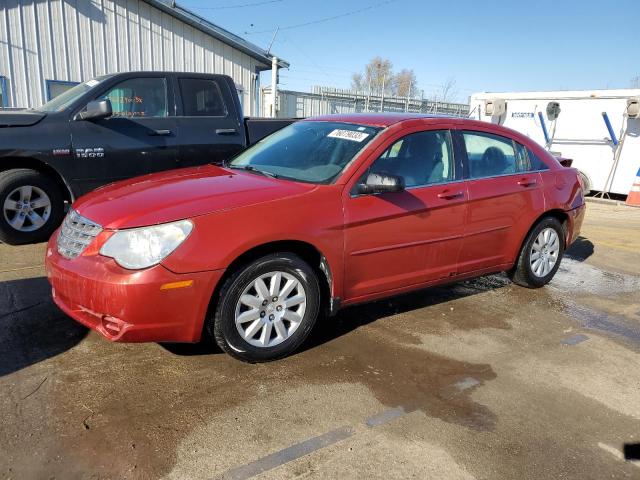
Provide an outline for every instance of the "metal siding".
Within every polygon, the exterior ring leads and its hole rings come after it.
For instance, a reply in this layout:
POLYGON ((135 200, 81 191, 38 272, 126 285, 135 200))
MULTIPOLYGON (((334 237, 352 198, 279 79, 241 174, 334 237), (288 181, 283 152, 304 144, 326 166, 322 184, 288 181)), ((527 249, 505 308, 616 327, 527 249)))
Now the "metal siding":
POLYGON ((254 58, 158 9, 143 0, 0 0, 0 75, 7 78, 8 105, 14 107, 36 107, 46 101, 46 80, 79 82, 108 73, 131 70, 170 70, 228 74, 243 90, 242 102, 248 115, 257 115, 257 84, 254 76, 257 67, 266 67, 254 58))
MULTIPOLYGON (((11 68, 10 61, 9 43, 7 23, 7 13, 6 9, 0 9, 0 76, 6 77, 10 77, 11 68)), ((4 93, 8 98, 4 99, 6 104, 8 105, 12 98, 10 80, 9 80, 5 84, 6 89, 4 93)))

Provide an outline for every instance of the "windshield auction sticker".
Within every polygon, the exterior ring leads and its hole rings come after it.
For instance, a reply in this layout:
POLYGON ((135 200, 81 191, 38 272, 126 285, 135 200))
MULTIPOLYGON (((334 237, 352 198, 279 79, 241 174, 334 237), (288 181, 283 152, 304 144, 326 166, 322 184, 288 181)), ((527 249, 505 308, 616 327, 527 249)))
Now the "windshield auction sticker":
POLYGON ((326 136, 333 138, 339 138, 357 142, 361 142, 366 139, 370 134, 366 133, 341 129, 335 129, 330 133, 326 136))

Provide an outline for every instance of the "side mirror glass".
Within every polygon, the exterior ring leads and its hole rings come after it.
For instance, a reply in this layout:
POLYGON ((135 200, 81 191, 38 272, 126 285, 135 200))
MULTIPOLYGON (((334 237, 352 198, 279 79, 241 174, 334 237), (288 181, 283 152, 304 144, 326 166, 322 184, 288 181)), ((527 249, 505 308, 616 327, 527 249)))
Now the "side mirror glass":
POLYGON ((387 193, 404 191, 405 187, 405 183, 403 178, 399 176, 387 174, 369 173, 365 182, 358 185, 357 190, 359 194, 387 193))
POLYGON ((112 116, 112 106, 110 100, 106 99, 100 100, 95 100, 88 103, 86 109, 79 113, 79 119, 84 120, 95 120, 107 118, 112 116))

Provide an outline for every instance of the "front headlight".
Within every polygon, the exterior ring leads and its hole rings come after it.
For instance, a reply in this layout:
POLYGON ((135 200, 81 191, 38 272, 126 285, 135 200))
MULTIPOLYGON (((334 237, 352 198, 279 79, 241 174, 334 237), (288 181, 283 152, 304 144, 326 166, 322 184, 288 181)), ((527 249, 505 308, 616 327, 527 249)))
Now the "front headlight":
POLYGON ((141 269, 156 265, 176 249, 188 236, 193 228, 193 223, 187 219, 181 221, 147 227, 122 230, 115 233, 107 240, 100 250, 101 255, 113 258, 118 264, 127 269, 141 269))

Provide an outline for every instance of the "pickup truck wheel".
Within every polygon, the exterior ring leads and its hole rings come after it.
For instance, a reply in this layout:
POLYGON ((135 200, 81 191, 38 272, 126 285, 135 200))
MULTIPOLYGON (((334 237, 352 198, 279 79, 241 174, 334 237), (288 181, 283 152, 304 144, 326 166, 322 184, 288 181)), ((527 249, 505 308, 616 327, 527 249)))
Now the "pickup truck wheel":
POLYGON ((0 241, 14 245, 46 241, 61 222, 64 214, 64 204, 62 195, 58 186, 54 181, 38 172, 30 169, 14 169, 0 172, 0 241))
POLYGON ((552 217, 545 217, 532 229, 524 243, 516 265, 509 275, 514 283, 529 288, 539 288, 549 283, 559 268, 563 255, 565 246, 564 241, 564 231, 559 221, 552 217))
POLYGON ((320 302, 320 291, 318 279, 312 268, 297 255, 289 253, 277 253, 260 258, 238 270, 227 279, 221 288, 214 316, 207 324, 209 332, 224 351, 240 360, 252 363, 269 361, 284 357, 295 351, 307 337, 314 325, 319 312, 320 302))

